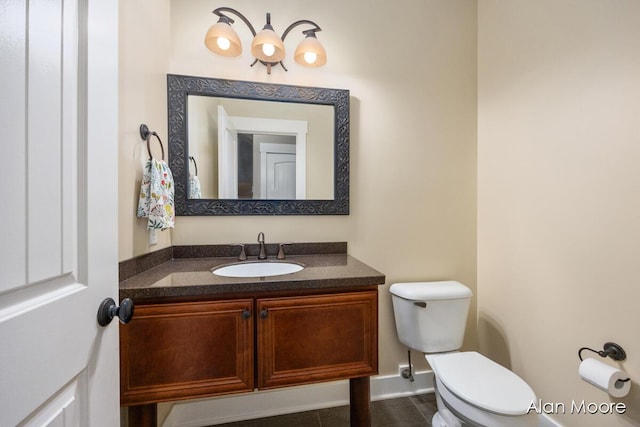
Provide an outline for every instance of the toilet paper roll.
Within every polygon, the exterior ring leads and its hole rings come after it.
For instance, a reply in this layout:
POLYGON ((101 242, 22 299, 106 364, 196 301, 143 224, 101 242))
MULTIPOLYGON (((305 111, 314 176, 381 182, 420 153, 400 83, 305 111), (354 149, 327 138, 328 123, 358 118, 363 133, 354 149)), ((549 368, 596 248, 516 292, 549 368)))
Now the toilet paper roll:
POLYGON ((621 381, 629 378, 628 374, 610 365, 593 358, 587 358, 579 365, 579 374, 582 379, 600 389, 607 392, 614 397, 624 397, 629 393, 631 381, 621 381))

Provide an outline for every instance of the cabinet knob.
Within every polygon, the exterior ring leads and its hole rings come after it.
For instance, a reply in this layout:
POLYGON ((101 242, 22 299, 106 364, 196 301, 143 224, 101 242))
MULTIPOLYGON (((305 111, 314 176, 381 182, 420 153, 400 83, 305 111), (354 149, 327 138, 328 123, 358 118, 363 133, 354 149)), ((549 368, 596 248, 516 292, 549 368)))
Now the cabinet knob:
POLYGON ((251 311, 248 309, 244 309, 242 313, 242 317, 245 319, 247 319, 251 317, 251 311))
POLYGON ((267 318, 268 317, 268 313, 267 309, 263 309, 260 313, 260 317, 263 319, 267 318))

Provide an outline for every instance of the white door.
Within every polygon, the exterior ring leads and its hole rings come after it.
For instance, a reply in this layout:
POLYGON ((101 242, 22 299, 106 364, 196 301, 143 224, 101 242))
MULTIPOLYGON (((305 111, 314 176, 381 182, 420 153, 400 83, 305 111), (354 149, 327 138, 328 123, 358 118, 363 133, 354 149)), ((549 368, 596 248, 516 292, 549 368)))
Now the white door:
POLYGON ((218 190, 220 199, 238 199, 238 132, 235 127, 231 116, 229 116, 223 106, 219 105, 218 110, 218 190))
POLYGON ((281 199, 290 200, 296 198, 296 154, 270 153, 266 153, 267 191, 266 199, 281 199))
POLYGON ((296 178, 299 170, 297 163, 297 148, 295 144, 268 143, 264 142, 259 144, 260 160, 260 198, 275 200, 280 199, 285 200, 304 199, 299 183, 296 178))
POLYGON ((0 57, 2 61, 0 84, 0 138, 4 162, 0 169, 1 231, 0 260, 0 426, 30 425, 39 426, 118 426, 119 422, 118 323, 101 328, 96 319, 99 304, 106 297, 117 298, 117 106, 117 2, 112 0, 2 0, 0 11, 0 57))
MULTIPOLYGON (((229 116, 237 133, 254 134, 254 145, 258 144, 258 151, 262 153, 268 150, 272 152, 295 153, 295 187, 293 196, 286 199, 306 199, 306 151, 308 127, 308 122, 304 121, 256 118, 252 117, 229 116)), ((260 188, 260 199, 268 198, 263 183, 264 160, 261 153, 259 161, 254 167, 254 188, 260 188)))

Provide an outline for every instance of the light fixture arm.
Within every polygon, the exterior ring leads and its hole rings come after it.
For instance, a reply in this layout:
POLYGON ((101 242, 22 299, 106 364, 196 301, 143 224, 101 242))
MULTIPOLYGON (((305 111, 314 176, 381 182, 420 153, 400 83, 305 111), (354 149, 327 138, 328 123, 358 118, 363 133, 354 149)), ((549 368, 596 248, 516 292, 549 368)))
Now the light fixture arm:
POLYGON ((304 24, 308 24, 314 26, 312 29, 303 31, 303 34, 307 34, 305 33, 310 32, 316 33, 314 32, 322 31, 320 27, 315 22, 308 20, 300 20, 291 24, 284 32, 282 36, 282 40, 284 41, 289 32, 294 28, 300 25, 304 24))
POLYGON ((256 31, 255 29, 245 16, 236 10, 232 8, 226 7, 220 7, 213 10, 212 13, 213 13, 221 18, 228 19, 230 23, 234 23, 234 20, 223 14, 223 12, 227 12, 231 13, 235 15, 239 18, 247 25, 251 32, 253 36, 256 36, 256 31))

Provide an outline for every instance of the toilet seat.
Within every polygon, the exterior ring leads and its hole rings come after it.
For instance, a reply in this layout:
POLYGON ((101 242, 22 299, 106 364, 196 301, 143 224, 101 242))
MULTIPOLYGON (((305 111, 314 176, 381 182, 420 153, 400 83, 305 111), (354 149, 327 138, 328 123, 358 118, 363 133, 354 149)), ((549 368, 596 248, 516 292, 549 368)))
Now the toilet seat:
POLYGON ((532 403, 536 401, 535 394, 528 384, 513 372, 507 369, 476 352, 461 352, 438 355, 429 355, 428 360, 432 367, 439 382, 452 394, 464 402, 491 413, 508 416, 518 416, 528 414, 532 403))

